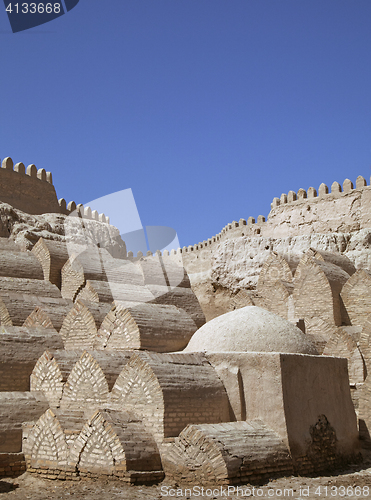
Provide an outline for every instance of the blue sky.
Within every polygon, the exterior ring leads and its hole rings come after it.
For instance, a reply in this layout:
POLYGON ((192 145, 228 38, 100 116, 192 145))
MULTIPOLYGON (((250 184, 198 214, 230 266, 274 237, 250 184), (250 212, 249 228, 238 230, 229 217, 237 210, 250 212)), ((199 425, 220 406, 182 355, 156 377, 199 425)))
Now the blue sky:
POLYGON ((350 178, 354 182, 358 175, 371 178, 371 1, 364 0, 80 0, 79 4, 67 14, 49 23, 24 32, 12 34, 5 10, 0 10, 1 79, 0 157, 11 156, 15 162, 35 163, 37 167, 52 171, 58 197, 86 204, 90 201, 119 190, 132 189, 143 224, 170 226, 177 230, 181 246, 196 243, 216 234, 229 222, 261 214, 267 217, 272 199, 284 192, 350 178))

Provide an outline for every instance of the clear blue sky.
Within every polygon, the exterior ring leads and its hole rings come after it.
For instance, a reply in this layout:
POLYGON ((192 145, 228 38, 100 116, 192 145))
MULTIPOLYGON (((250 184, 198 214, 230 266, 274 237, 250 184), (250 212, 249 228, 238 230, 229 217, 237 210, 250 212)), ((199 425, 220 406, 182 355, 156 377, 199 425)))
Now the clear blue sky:
POLYGON ((268 214, 272 199, 284 192, 350 178, 354 183, 357 175, 371 177, 371 0, 80 0, 79 4, 67 14, 50 23, 13 35, 4 9, 0 10, 1 79, 0 157, 11 156, 15 162, 33 163, 52 172, 58 196, 84 204, 115 191, 132 188, 143 225, 161 225, 176 228, 181 246, 193 244, 212 236, 233 220, 268 214))

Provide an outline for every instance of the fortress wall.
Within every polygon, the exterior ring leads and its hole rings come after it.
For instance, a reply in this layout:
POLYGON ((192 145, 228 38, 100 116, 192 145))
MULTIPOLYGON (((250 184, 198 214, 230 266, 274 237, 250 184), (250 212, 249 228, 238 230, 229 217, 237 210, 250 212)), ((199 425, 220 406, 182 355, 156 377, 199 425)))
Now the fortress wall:
POLYGON ((89 205, 85 207, 82 203, 77 205, 74 201, 69 202, 68 205, 64 198, 60 198, 58 202, 60 209, 60 213, 67 215, 73 214, 73 216, 79 217, 86 220, 93 220, 108 224, 110 224, 110 218, 103 213, 99 214, 96 210, 92 210, 89 205))
MULTIPOLYGON (((227 239, 240 236, 247 236, 260 235, 265 223, 265 216, 259 216, 257 220, 251 217, 247 221, 241 218, 239 222, 234 221, 223 228, 221 232, 214 236, 195 245, 184 246, 183 248, 174 249, 170 252, 166 250, 162 253, 159 249, 154 256, 162 256, 165 264, 172 261, 180 266, 184 265, 188 274, 210 271, 210 265, 209 265, 213 249, 219 245, 219 243, 227 239)), ((139 251, 135 257, 130 250, 127 256, 132 262, 137 262, 143 258, 143 253, 139 251)), ((147 252, 147 257, 151 257, 153 252, 147 252)), ((182 284, 181 286, 188 286, 182 284)))
POLYGON ((36 165, 29 165, 26 169, 23 163, 18 163, 14 166, 12 159, 8 157, 3 160, 0 172, 0 200, 29 214, 38 215, 45 213, 60 213, 60 209, 55 189, 52 183, 51 173, 41 169, 37 170, 36 165))
POLYGON ((64 198, 58 199, 53 184, 51 172, 46 172, 44 168, 38 169, 33 163, 27 167, 21 162, 14 165, 12 158, 8 157, 2 161, 0 171, 0 198, 1 202, 7 203, 13 207, 29 214, 36 215, 40 215, 46 213, 60 213, 65 215, 69 215, 78 209, 79 213, 83 218, 95 220, 109 224, 109 218, 104 214, 100 214, 95 210, 92 211, 90 207, 85 207, 81 204, 77 205, 73 200, 67 204, 64 198))
MULTIPOLYGON (((274 198, 267 220, 261 215, 256 219, 252 217, 227 224, 218 234, 198 244, 163 252, 164 259, 180 259, 192 281, 192 274, 202 273, 206 276, 211 269, 211 261, 213 253, 221 242, 240 237, 255 238, 263 237, 270 238, 285 238, 300 235, 308 235, 312 233, 347 232, 357 231, 364 228, 371 228, 371 188, 363 177, 359 176, 356 181, 355 186, 348 178, 344 181, 342 187, 338 182, 334 182, 330 189, 322 183, 317 190, 311 186, 307 191, 301 189, 297 192, 291 191, 287 194, 282 194, 280 198, 274 198)), ((144 256, 140 251, 136 257, 129 250, 128 255, 129 260, 137 261, 144 256)))
POLYGON ((370 227, 371 187, 358 184, 358 188, 352 189, 350 181, 346 180, 343 184, 343 191, 339 191, 339 184, 334 190, 334 183, 330 192, 325 184, 321 185, 317 196, 309 197, 298 197, 290 201, 273 205, 268 218, 268 225, 264 227, 262 232, 263 236, 279 237, 293 236, 299 234, 337 232, 350 232, 359 230, 366 227, 370 227))

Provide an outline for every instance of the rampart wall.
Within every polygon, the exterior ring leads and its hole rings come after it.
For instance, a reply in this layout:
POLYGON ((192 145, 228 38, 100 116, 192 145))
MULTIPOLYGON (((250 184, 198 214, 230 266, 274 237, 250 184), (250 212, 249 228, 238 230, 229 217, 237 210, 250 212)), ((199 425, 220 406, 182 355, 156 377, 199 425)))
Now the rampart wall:
MULTIPOLYGON (((286 238, 291 236, 332 233, 348 233, 371 227, 371 185, 367 186, 366 178, 358 175, 355 185, 348 178, 344 181, 342 186, 337 182, 332 183, 330 190, 323 182, 317 190, 311 186, 308 190, 301 189, 297 192, 291 191, 273 199, 270 212, 267 219, 260 214, 257 219, 251 217, 229 223, 217 235, 196 244, 187 246, 163 253, 163 257, 181 258, 188 273, 201 273, 209 270, 211 258, 213 251, 221 242, 235 238, 244 237, 286 238)), ((144 255, 140 251, 135 258, 132 252, 128 252, 128 258, 136 261, 144 255)))
MULTIPOLYGON (((188 273, 200 273, 210 270, 210 262, 213 251, 221 242, 239 237, 265 238, 281 238, 316 233, 320 234, 332 232, 345 233, 371 227, 371 185, 368 186, 364 177, 358 175, 355 185, 347 178, 342 185, 335 181, 330 188, 322 183, 317 190, 311 186, 308 190, 301 189, 297 192, 291 191, 273 199, 270 212, 267 219, 260 214, 257 219, 251 217, 229 223, 216 235, 194 245, 163 252, 163 257, 182 261, 188 273)), ((68 215, 76 211, 85 219, 95 220, 109 224, 109 217, 73 201, 67 203, 64 197, 58 200, 52 181, 52 174, 42 169, 37 170, 36 165, 29 165, 26 169, 23 163, 14 164, 12 159, 8 157, 3 160, 0 170, 0 200, 29 214, 56 213, 68 215)), ((132 252, 128 252, 128 258, 134 262, 144 256, 141 251, 135 257, 132 252)))
POLYGON ((33 163, 27 167, 21 162, 14 165, 13 161, 9 156, 2 161, 0 171, 0 201, 10 204, 13 207, 29 214, 36 215, 40 215, 46 213, 60 213, 66 215, 78 210, 83 218, 95 220, 109 223, 109 218, 104 214, 100 214, 95 210, 92 211, 90 207, 85 207, 81 204, 77 205, 74 201, 67 203, 64 198, 58 199, 52 180, 52 176, 51 172, 46 172, 44 168, 38 169, 33 163))
POLYGON ((38 215, 48 212, 55 213, 59 213, 59 206, 56 193, 52 181, 52 174, 42 169, 37 170, 35 165, 29 165, 26 169, 23 163, 18 163, 14 165, 12 159, 8 157, 3 160, 0 175, 0 200, 29 214, 38 215))
POLYGON ((288 194, 282 194, 280 198, 274 198, 271 207, 271 211, 268 217, 268 223, 262 232, 262 236, 283 237, 316 233, 340 232, 345 233, 371 227, 371 186, 368 186, 364 177, 358 175, 355 186, 349 178, 344 181, 342 186, 337 182, 332 183, 330 190, 323 182, 319 187, 318 192, 311 186, 307 191, 301 189, 296 193, 290 190, 288 194))

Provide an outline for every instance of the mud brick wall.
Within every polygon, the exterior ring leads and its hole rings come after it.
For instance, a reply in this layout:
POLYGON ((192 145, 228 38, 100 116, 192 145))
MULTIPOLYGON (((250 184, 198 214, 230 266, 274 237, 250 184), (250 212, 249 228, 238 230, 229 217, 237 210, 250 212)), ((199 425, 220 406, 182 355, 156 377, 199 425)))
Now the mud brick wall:
POLYGON ((310 356, 281 354, 280 359, 282 374, 282 384, 283 400, 290 451, 294 461, 295 470, 310 472, 309 468, 312 467, 312 471, 326 470, 328 464, 336 463, 338 459, 343 461, 357 453, 359 442, 357 420, 350 394, 348 372, 346 359, 333 358, 325 356, 310 356), (311 400, 311 405, 306 404, 311 400))
POLYGON ((48 407, 47 401, 42 393, 20 392, 0 392, 0 453, 18 453, 22 451, 22 423, 28 421, 32 421, 39 418, 45 412, 48 407))
POLYGON ((83 412, 73 414, 68 410, 46 411, 39 419, 34 426, 25 433, 24 451, 29 471, 42 473, 49 477, 54 478, 115 476, 129 480, 134 470, 144 480, 163 479, 162 465, 157 445, 154 440, 136 417, 125 412, 109 409, 95 412, 87 419, 83 412), (67 437, 75 432, 75 438, 71 440, 67 437))
POLYGON ((42 267, 44 279, 54 284, 59 288, 61 288, 61 269, 68 259, 69 257, 68 249, 66 243, 52 240, 45 240, 41 237, 33 247, 32 252, 38 259, 42 267))
POLYGON ((153 296, 149 290, 143 285, 128 284, 102 281, 87 280, 86 284, 76 296, 76 300, 85 300, 95 302, 112 303, 112 301, 146 302, 153 300, 153 296))
POLYGON ((280 475, 290 475, 294 472, 290 453, 280 437, 260 420, 247 422, 236 422, 187 426, 175 440, 174 444, 164 458, 164 466, 167 476, 180 482, 186 482, 196 484, 239 484, 245 482, 252 483, 280 475))
POLYGON ((205 359, 203 355, 197 354, 159 354, 148 352, 144 353, 135 353, 125 367, 118 378, 112 391, 111 402, 131 410, 136 414, 143 416, 143 421, 151 430, 157 441, 161 443, 164 438, 177 436, 188 423, 217 423, 229 420, 229 407, 228 398, 224 387, 214 369, 205 359))
POLYGON ((312 318, 319 317, 330 324, 339 326, 343 324, 348 324, 345 317, 346 313, 341 300, 340 295, 343 286, 349 278, 349 274, 339 267, 331 263, 304 255, 299 264, 295 272, 294 279, 294 290, 293 295, 295 311, 295 317, 307 320, 312 318))
POLYGON ((55 330, 60 330, 64 320, 72 306, 72 302, 65 299, 52 297, 46 297, 28 294, 19 294, 15 293, 8 293, 0 294, 0 314, 1 324, 5 326, 32 326, 36 319, 34 314, 35 309, 41 310, 44 317, 44 321, 50 325, 50 321, 55 330))
POLYGON ((26 170, 23 163, 17 163, 14 167, 12 159, 8 157, 3 160, 0 172, 1 179, 0 188, 0 199, 4 202, 29 214, 60 213, 60 208, 54 186, 52 184, 52 178, 51 173, 41 169, 37 170, 36 165, 29 165, 26 170))
POLYGON ((72 307, 64 319, 60 331, 60 333, 64 343, 65 349, 75 350, 76 349, 93 349, 96 338, 98 329, 111 308, 111 304, 97 304, 93 302, 84 302, 79 300, 72 307))
POLYGON ((62 288, 61 286, 62 296, 73 300, 88 280, 90 281, 105 282, 135 286, 144 287, 144 280, 141 270, 130 261, 126 260, 113 258, 105 249, 92 246, 89 246, 85 251, 77 254, 72 254, 61 270, 62 288))
POLYGON ((46 349, 59 349, 63 347, 63 343, 59 334, 54 330, 39 330, 22 327, 6 327, 2 326, 0 336, 0 392, 30 391, 30 377, 36 363, 39 358, 46 349))
POLYGON ((353 335, 345 330, 348 328, 355 328, 353 327, 340 327, 331 337, 326 344, 323 354, 324 355, 348 359, 348 367, 350 384, 363 383, 366 377, 366 368, 358 341, 359 339, 358 335, 353 335))
POLYGON ((46 351, 38 360, 31 374, 31 390, 38 391, 43 391, 52 407, 62 406, 66 408, 77 409, 91 406, 96 407, 107 401, 109 394, 118 376, 133 353, 129 351, 117 353, 113 352, 92 351, 88 352, 59 350, 50 352, 46 351))
MULTIPOLYGON (((62 298, 60 291, 56 286, 49 282, 42 279, 7 277, 0 277, 0 320, 2 325, 15 326, 38 326, 54 327, 59 330, 65 317, 72 306, 72 302, 62 298), (35 311, 36 307, 38 312, 35 317, 35 311)), ((29 264, 34 265, 31 261, 29 264)))
POLYGON ((32 253, 0 249, 0 276, 40 280, 44 280, 43 271, 39 261, 32 253))
POLYGON ((341 296, 351 323, 353 325, 364 327, 371 310, 371 271, 360 269, 349 278, 342 289, 341 296))
POLYGON ((178 262, 163 258, 159 253, 151 256, 143 257, 136 261, 136 265, 141 269, 144 279, 144 283, 147 285, 156 285, 169 287, 173 288, 177 287, 184 288, 191 288, 190 280, 183 266, 181 261, 178 262))
POLYGON ((148 285, 148 288, 154 296, 153 303, 162 304, 173 305, 184 310, 193 320, 199 329, 206 321, 205 317, 198 300, 195 294, 192 290, 185 287, 177 287, 169 290, 169 287, 164 287, 160 285, 148 285))
POLYGON ((172 352, 184 349, 197 329, 196 325, 189 315, 182 309, 170 305, 152 304, 146 303, 126 308, 114 306, 103 321, 98 333, 95 348, 100 349, 136 349, 149 350, 157 352, 172 352))
POLYGON ((23 473, 26 469, 26 465, 25 458, 23 453, 0 453, 0 477, 10 477, 17 476, 23 473))

